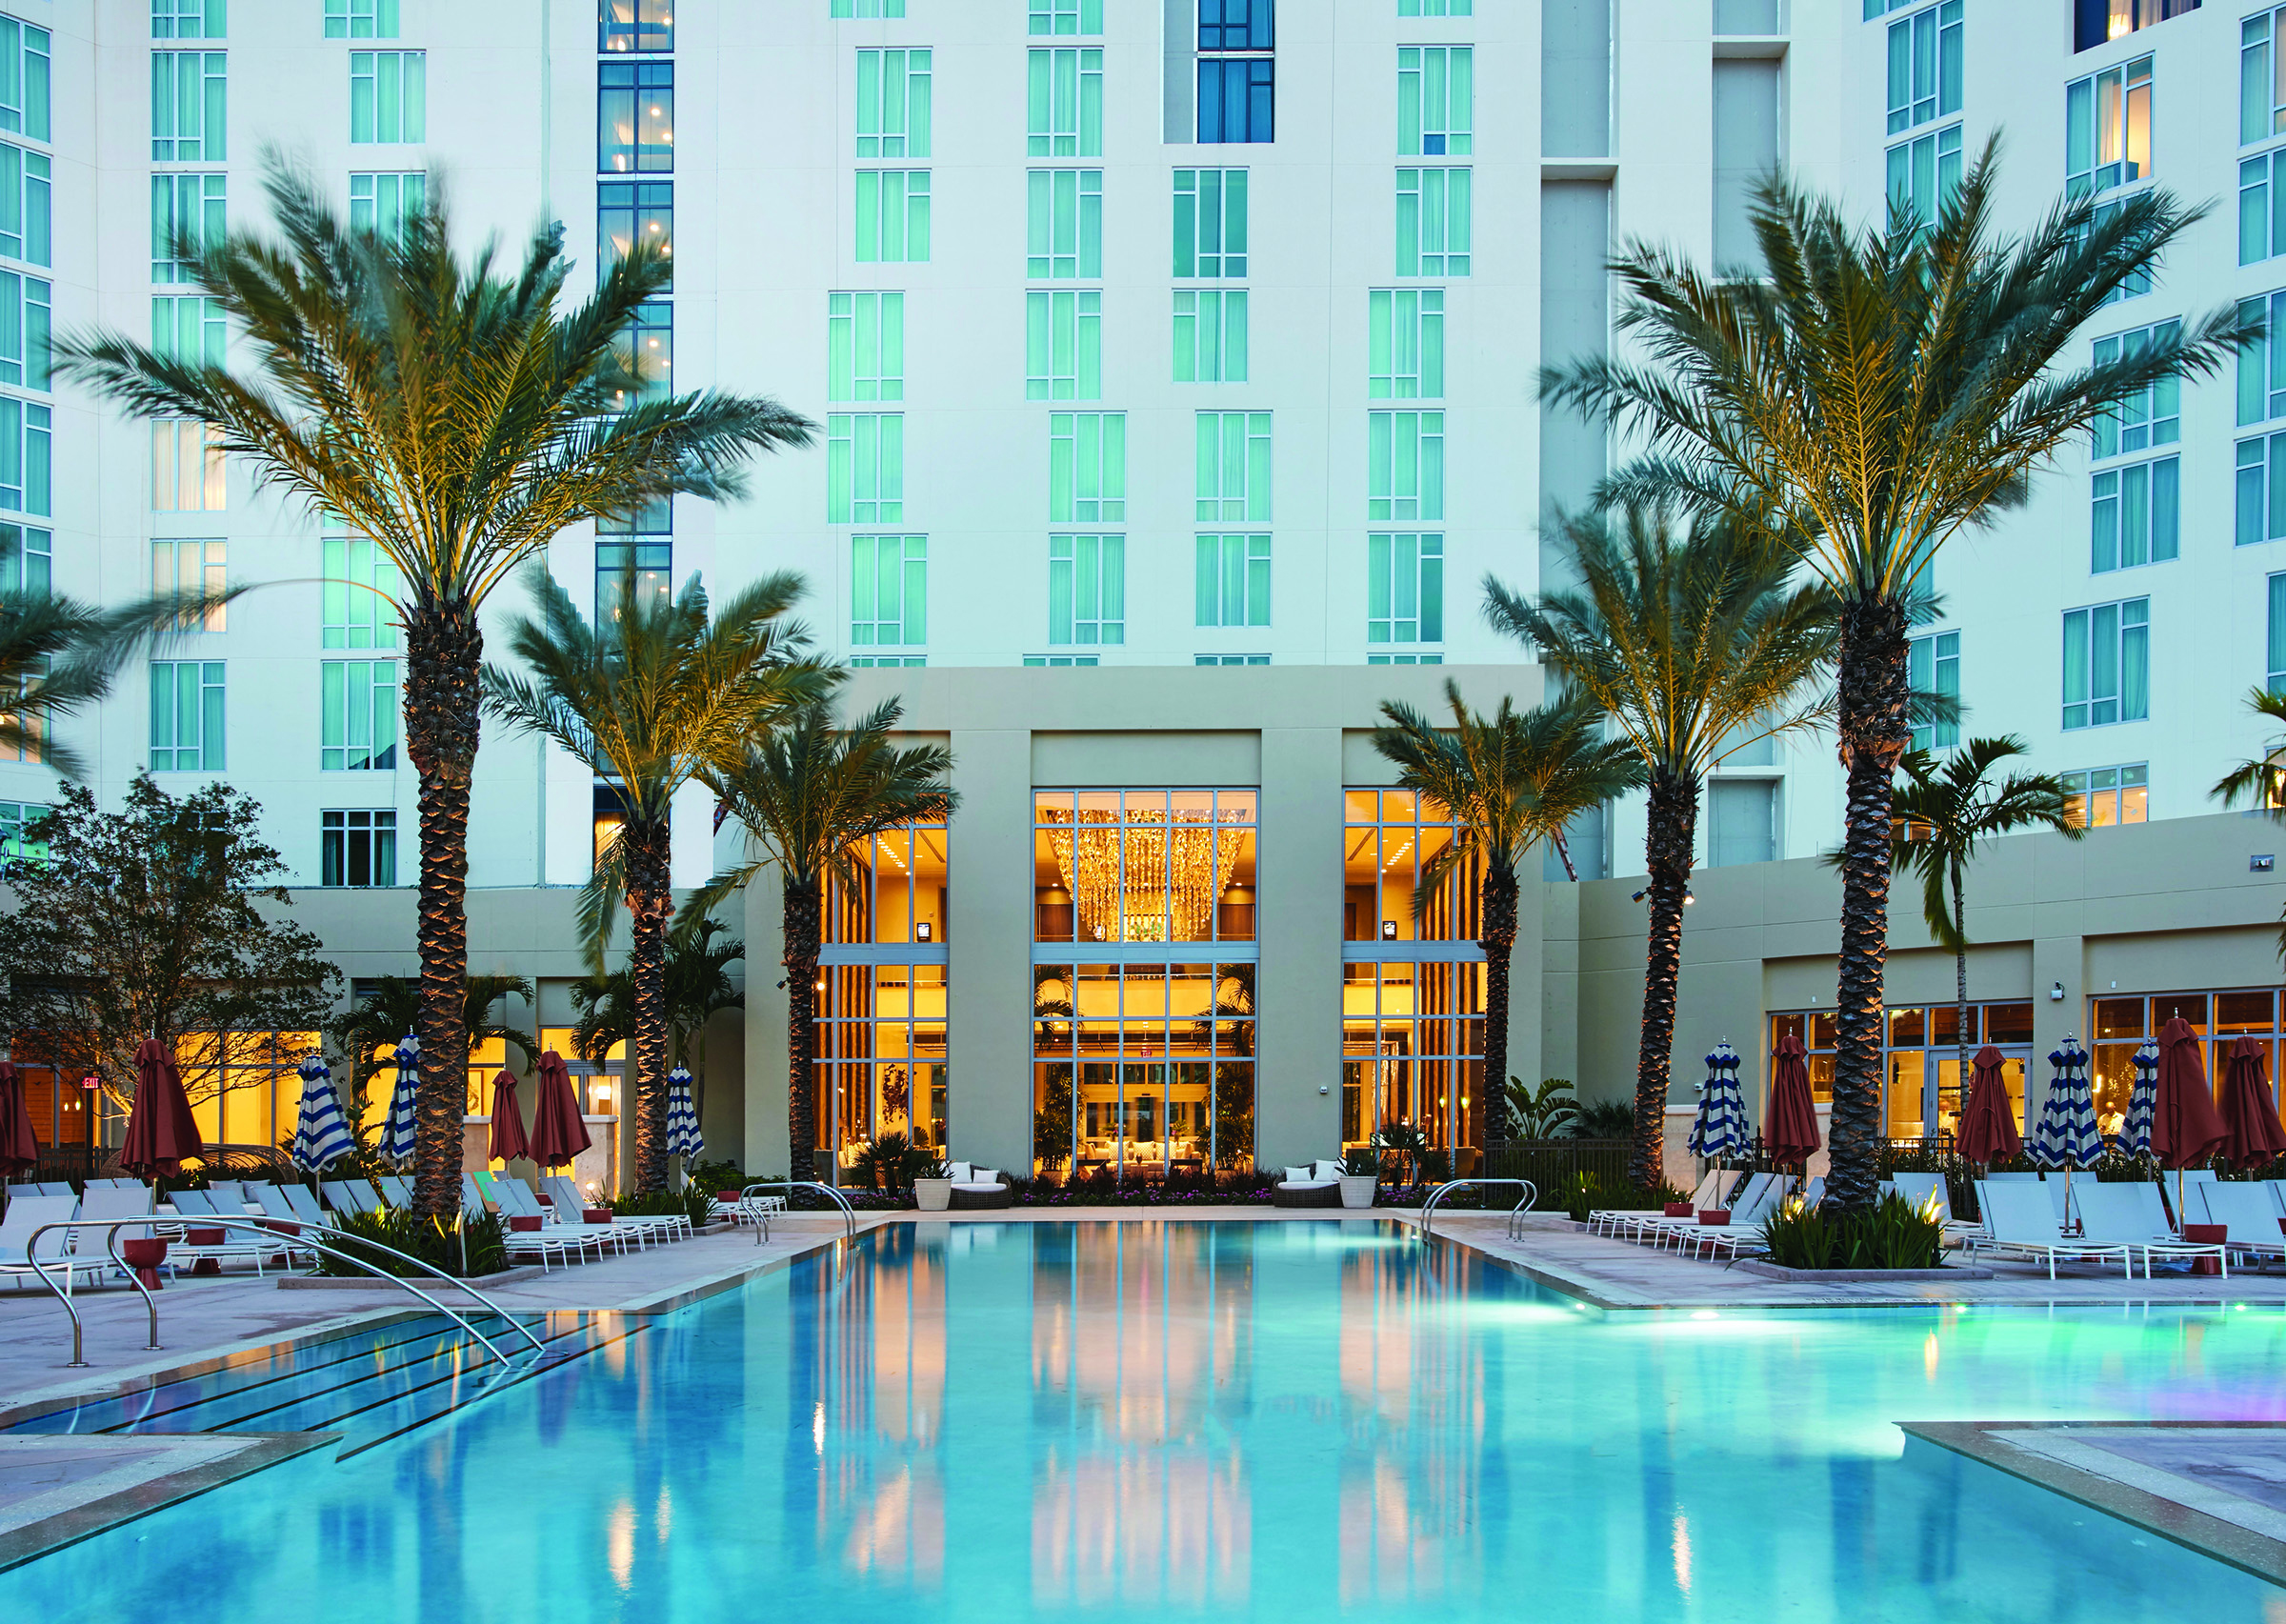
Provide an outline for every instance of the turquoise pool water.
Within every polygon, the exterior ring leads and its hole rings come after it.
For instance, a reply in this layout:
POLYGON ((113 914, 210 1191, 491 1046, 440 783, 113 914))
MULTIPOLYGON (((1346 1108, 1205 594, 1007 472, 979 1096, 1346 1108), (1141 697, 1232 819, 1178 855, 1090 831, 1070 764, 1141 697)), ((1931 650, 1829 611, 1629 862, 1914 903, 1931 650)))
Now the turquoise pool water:
POLYGON ((2286 1592, 1986 1468, 1902 1438, 1896 1420, 2276 1416, 2286 1406, 2286 1316, 2272 1309, 1598 1313, 1448 1247, 1431 1254, 1378 1223, 899 1226, 706 1301, 348 1461, 308 1455, 0 1575, 0 1615, 52 1621, 161 1615, 251 1624, 872 1621, 1100 1618, 1700 1620, 2182 1620, 2277 1624, 2286 1592))

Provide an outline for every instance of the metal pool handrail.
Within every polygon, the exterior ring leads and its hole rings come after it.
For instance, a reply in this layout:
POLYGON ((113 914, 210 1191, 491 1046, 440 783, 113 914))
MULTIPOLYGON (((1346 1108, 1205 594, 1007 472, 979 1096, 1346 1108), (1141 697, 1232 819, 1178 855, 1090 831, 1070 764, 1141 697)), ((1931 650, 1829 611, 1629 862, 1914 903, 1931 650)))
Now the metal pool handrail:
POLYGON ((1532 1210, 1536 1202, 1536 1185, 1528 1179, 1509 1177, 1473 1177, 1450 1180, 1438 1186, 1423 1203, 1419 1229, 1424 1241, 1432 1237, 1434 1210, 1445 1195, 1454 1190, 1466 1187, 1518 1186, 1525 1192, 1524 1199, 1509 1213, 1509 1233, 1512 1239, 1518 1233, 1520 1215, 1532 1210))
MULTIPOLYGON (((281 1244, 281 1250, 307 1249, 348 1264, 411 1293, 467 1331, 505 1368, 511 1362, 471 1320, 403 1277, 388 1273, 367 1259, 308 1237, 306 1223, 296 1234, 288 1235, 271 1227, 281 1221, 198 1214, 193 1222, 174 1221, 184 1228, 250 1228, 281 1244)), ((73 1357, 67 1368, 85 1368, 82 1321, 67 1292, 60 1290, 47 1273, 33 1248, 39 1236, 56 1230, 103 1229, 106 1233, 105 1253, 144 1296, 149 1313, 148 1351, 160 1349, 155 1298, 116 1253, 119 1229, 171 1222, 164 1217, 148 1214, 113 1220, 66 1220, 43 1226, 27 1238, 26 1251, 30 1266, 65 1308, 72 1325, 73 1357)), ((352 1237, 357 1245, 393 1256, 453 1285, 516 1330, 543 1355, 546 1347, 530 1330, 485 1294, 415 1257, 364 1237, 352 1237)))
POLYGON ((846 1238, 854 1238, 856 1233, 854 1221, 854 1209, 834 1186, 815 1181, 767 1181, 745 1185, 741 1191, 741 1198, 759 1191, 805 1189, 819 1192, 827 1196, 841 1209, 845 1221, 846 1238))

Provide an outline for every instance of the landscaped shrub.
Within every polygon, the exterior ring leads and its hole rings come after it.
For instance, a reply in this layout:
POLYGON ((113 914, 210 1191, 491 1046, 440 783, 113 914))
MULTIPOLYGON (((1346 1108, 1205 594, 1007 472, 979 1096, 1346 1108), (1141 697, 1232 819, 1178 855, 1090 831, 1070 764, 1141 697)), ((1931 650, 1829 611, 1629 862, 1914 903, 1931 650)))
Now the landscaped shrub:
POLYGON ((1210 1172, 1199 1174, 1174 1174, 1163 1180, 1117 1180, 1105 1169, 1060 1184, 1011 1176, 1014 1205, 1036 1207, 1101 1206, 1193 1206, 1212 1204, 1266 1204, 1279 1174, 1270 1172, 1210 1172))
MULTIPOLYGON (((435 1218, 401 1212, 346 1212, 335 1214, 335 1234, 320 1237, 342 1250, 364 1256, 384 1273, 418 1280, 425 1273, 381 1252, 357 1248, 356 1239, 368 1239, 421 1260, 443 1273, 459 1277, 476 1277, 499 1272, 508 1266, 502 1223, 499 1216, 464 1214, 460 1226, 449 1225, 435 1218)), ((320 1254, 319 1273, 334 1276, 357 1276, 367 1273, 346 1262, 320 1254)))
POLYGON ((714 1190, 694 1185, 683 1192, 662 1191, 618 1196, 608 1204, 615 1216, 683 1215, 696 1228, 711 1221, 714 1190))
POLYGON ((1580 1173, 1557 1193, 1552 1205, 1563 1209, 1575 1221, 1584 1222, 1593 1210, 1649 1211, 1688 1199, 1688 1193, 1663 1182, 1654 1188, 1623 1183, 1606 1184, 1594 1173, 1580 1173))
POLYGON ((1762 1235, 1772 1262, 1792 1268, 1809 1269, 1894 1270, 1936 1268, 1941 1264, 1942 1224, 1893 1193, 1869 1210, 1847 1213, 1790 1202, 1765 1220, 1762 1235))

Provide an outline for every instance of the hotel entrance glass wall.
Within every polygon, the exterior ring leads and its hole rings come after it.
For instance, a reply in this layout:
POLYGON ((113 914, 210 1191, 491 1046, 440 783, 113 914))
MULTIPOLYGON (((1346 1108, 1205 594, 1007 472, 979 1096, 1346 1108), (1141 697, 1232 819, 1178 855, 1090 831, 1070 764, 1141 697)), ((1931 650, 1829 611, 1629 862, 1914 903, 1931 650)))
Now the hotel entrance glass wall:
POLYGON ((1052 1179, 1100 1174, 1153 1179, 1250 1167, 1253 1147, 1256 792, 1251 790, 1088 790, 1035 792, 1033 1004, 1035 1173, 1052 1179))
POLYGON ((947 1034, 949 839, 943 824, 901 827, 851 849, 852 872, 828 884, 821 952, 816 1060, 816 1149, 847 1170, 869 1142, 885 1133, 906 1133, 915 1144, 941 1153, 948 1148, 950 1111, 947 1034))
MULTIPOLYGON (((1884 1078, 1884 1133, 1892 1140, 1955 1134, 1962 1103, 1956 1005, 1894 1007, 1887 1012, 1884 1078)), ((2033 1005, 2018 1001, 1970 1005, 1969 1056, 1989 1043, 2004 1055, 2002 1073, 2020 1133, 2025 1127, 2026 1082, 2033 1033, 2033 1005)), ((1831 1010, 1775 1013, 1770 1017, 1772 1053, 1778 1038, 1791 1034, 1804 1042, 1814 1100, 1830 1105, 1836 1060, 1836 1017, 1831 1010)))

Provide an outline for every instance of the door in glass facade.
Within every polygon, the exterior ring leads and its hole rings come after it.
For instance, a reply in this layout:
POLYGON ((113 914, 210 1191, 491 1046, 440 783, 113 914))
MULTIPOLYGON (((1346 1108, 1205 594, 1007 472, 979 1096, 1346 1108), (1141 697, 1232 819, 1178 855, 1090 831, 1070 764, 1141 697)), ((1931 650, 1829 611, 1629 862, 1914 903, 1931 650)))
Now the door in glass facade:
POLYGON ((889 830, 850 849, 848 870, 828 883, 821 952, 814 1102, 818 1151, 841 1170, 852 1167, 867 1145, 885 1134, 904 1134, 916 1146, 942 1155, 949 1150, 950 1079, 947 1038, 949 883, 949 829, 941 823, 889 830))
MULTIPOLYGON (((1888 1011, 1883 1057, 1885 1136, 1897 1140, 1955 1135, 1963 1104, 1956 1005, 1894 1007, 1888 1011)), ((1966 1046, 1971 1058, 1987 1044, 1999 1049, 2004 1056, 2002 1073, 2019 1131, 2025 1131, 2027 1073, 2031 1058, 2033 1006, 2027 1001, 1971 1004, 1966 1046)), ((1777 1012, 1770 1016, 1772 1050, 1780 1037, 1791 1034, 1803 1041, 1815 1102, 1830 1105, 1835 1069, 1837 1022, 1833 1011, 1777 1012)))

